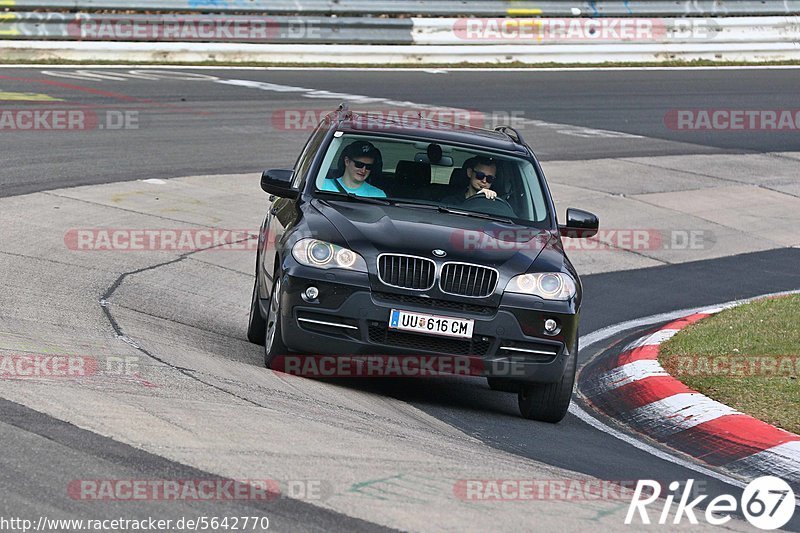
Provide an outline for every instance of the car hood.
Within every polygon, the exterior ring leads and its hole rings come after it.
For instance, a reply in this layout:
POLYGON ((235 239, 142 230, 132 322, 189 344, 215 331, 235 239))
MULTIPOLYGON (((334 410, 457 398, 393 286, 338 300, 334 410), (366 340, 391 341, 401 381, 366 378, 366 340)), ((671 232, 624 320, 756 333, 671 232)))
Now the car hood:
POLYGON ((526 272, 546 244, 553 236, 550 231, 523 226, 405 206, 385 206, 346 200, 315 199, 312 204, 316 210, 331 222, 344 238, 348 247, 364 255, 368 261, 381 253, 399 253, 435 259, 434 250, 442 250, 446 254, 441 261, 457 261, 487 265, 498 269, 504 277, 526 272))

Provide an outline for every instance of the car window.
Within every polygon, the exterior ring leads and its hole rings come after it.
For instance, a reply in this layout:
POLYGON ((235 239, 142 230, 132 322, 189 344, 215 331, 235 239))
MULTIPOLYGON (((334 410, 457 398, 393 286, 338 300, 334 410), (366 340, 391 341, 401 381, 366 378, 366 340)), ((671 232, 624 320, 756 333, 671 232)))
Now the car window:
POLYGON ((442 157, 438 164, 429 162, 427 153, 431 141, 351 134, 337 134, 328 148, 315 182, 316 190, 335 193, 349 192, 357 196, 378 196, 405 202, 447 206, 467 211, 497 215, 527 224, 543 224, 549 222, 547 204, 535 166, 526 159, 453 145, 438 144, 442 151, 442 157), (487 170, 483 173, 497 178, 487 187, 498 195, 495 200, 485 199, 481 193, 474 199, 476 189, 470 188, 471 182, 467 168, 487 170), (489 168, 475 166, 474 161, 490 162, 489 168), (346 166, 354 158, 362 168, 346 166), (359 149, 352 159, 344 157, 349 153, 353 154, 353 146, 359 149))

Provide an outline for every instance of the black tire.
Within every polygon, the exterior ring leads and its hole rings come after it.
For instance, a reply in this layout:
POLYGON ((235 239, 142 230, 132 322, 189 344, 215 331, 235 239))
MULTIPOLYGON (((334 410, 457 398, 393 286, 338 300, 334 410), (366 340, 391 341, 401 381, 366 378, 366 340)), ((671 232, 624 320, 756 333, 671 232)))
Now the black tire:
POLYGON ((249 342, 260 345, 264 344, 266 329, 266 322, 261 313, 258 296, 258 278, 256 275, 251 301, 250 312, 247 331, 247 337, 249 342))
POLYGON ((280 355, 286 355, 289 351, 283 341, 281 328, 280 313, 280 307, 282 283, 280 274, 277 270, 273 275, 274 280, 267 312, 267 316, 265 320, 266 327, 264 347, 265 355, 265 367, 270 368, 275 358, 280 355))
POLYGON ((552 423, 558 423, 565 417, 569 407, 572 395, 576 371, 577 350, 570 355, 564 374, 559 382, 542 384, 534 383, 526 383, 522 385, 518 393, 518 403, 520 412, 523 418, 552 423))

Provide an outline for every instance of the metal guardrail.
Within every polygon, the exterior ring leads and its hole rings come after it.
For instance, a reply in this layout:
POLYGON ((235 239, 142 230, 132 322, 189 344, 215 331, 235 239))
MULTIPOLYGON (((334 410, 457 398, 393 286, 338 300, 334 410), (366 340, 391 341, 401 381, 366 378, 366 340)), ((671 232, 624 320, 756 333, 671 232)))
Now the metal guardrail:
POLYGON ((501 63, 646 61, 707 59, 745 61, 800 59, 800 16, 800 0, 707 0, 594 1, 544 0, 540 2, 483 0, 0 0, 0 43, 0 60, 55 59, 150 61, 252 61, 286 63, 320 63, 378 65, 423 63, 449 65, 467 62, 501 63))
POLYGON ((800 17, 774 16, 769 17, 641 18, 567 18, 511 19, 498 22, 494 19, 414 18, 413 40, 416 45, 458 45, 477 46, 516 45, 525 44, 543 47, 560 44, 592 45, 609 44, 645 44, 710 43, 717 47, 725 43, 783 43, 788 46, 800 44, 800 17))
POLYGON ((322 17, 316 18, 280 16, 261 17, 241 15, 156 15, 134 14, 130 15, 45 12, 0 12, 0 39, 100 41, 110 41, 272 43, 290 44, 295 43, 336 44, 357 43, 384 44, 412 44, 413 19, 357 17, 322 17))
POLYGON ((215 42, 237 44, 361 44, 489 46, 526 44, 539 46, 566 44, 596 45, 602 43, 637 44, 702 42, 767 43, 800 43, 800 17, 765 17, 621 18, 611 17, 589 18, 441 18, 307 17, 227 15, 85 14, 30 12, 16 13, 0 13, 0 39, 125 42, 215 42))
POLYGON ((2 0, 0 6, 22 11, 55 10, 78 12, 103 11, 237 13, 321 15, 387 16, 530 16, 534 15, 549 16, 733 16, 800 14, 800 0, 617 0, 613 1, 547 0, 538 1, 512 0, 2 0))

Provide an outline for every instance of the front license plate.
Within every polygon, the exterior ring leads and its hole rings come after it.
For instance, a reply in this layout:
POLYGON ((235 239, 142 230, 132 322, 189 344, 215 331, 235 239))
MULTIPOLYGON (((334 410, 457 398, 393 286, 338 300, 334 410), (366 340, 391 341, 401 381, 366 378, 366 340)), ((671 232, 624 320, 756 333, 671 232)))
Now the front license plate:
POLYGON ((473 332, 474 320, 440 316, 417 313, 393 309, 390 314, 389 329, 394 329, 426 334, 462 338, 471 338, 473 332))

